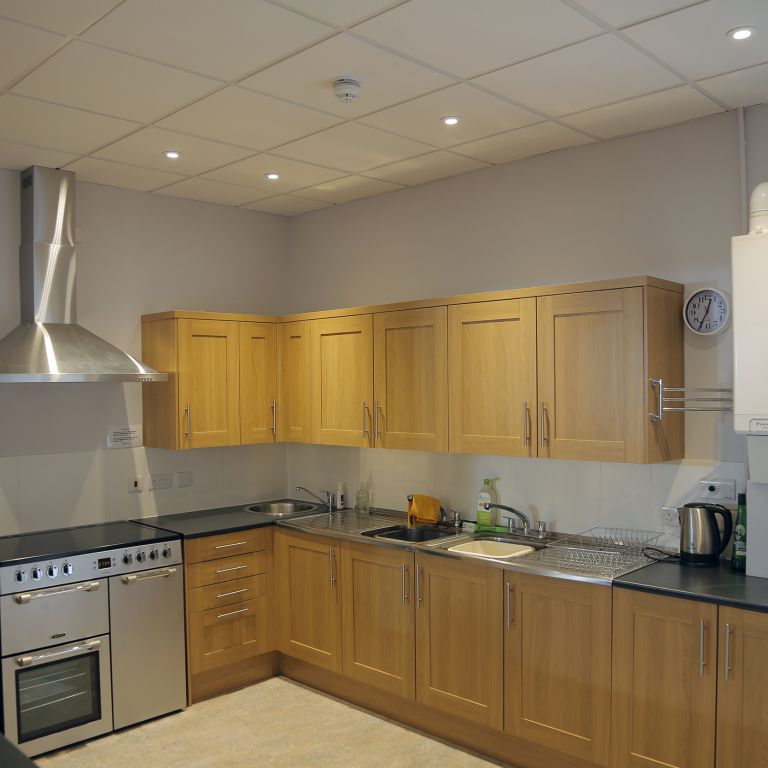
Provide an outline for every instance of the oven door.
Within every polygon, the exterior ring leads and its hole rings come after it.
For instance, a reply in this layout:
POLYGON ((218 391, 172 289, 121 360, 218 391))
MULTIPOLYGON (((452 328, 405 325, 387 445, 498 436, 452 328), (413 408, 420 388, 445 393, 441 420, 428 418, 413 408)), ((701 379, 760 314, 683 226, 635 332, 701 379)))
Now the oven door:
POLYGON ((30 653, 2 659, 3 706, 6 738, 17 745, 29 757, 112 731, 112 719, 109 636, 105 635, 30 653))

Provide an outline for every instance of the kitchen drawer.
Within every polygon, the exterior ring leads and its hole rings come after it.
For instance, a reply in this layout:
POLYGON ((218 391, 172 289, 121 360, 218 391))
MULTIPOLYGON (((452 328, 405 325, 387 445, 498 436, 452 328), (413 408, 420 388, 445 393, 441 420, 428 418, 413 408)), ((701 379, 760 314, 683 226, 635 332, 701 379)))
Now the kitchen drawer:
POLYGON ((188 611, 196 612, 238 603, 265 596, 267 592, 267 580, 266 574, 237 579, 220 584, 214 584, 188 590, 188 611))
POLYGON ((268 598, 259 598, 228 606, 189 614, 189 644, 191 673, 195 674, 243 660, 272 650, 270 633, 269 608, 268 598))
POLYGON ((192 589, 248 577, 266 572, 266 552, 255 552, 204 562, 191 563, 186 564, 186 583, 188 589, 192 589))
POLYGON ((185 541, 185 559, 186 563, 192 563, 228 557, 243 553, 264 550, 266 537, 264 528, 231 532, 218 535, 195 538, 185 541))

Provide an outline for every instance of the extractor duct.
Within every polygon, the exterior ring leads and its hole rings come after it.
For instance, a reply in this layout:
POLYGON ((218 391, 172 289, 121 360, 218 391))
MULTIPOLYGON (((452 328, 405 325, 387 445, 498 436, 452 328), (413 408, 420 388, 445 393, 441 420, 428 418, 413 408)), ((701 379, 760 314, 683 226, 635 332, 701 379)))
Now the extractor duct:
POLYGON ((76 264, 74 215, 75 175, 71 172, 34 166, 21 173, 21 227, 20 272, 21 324, 0 341, 0 383, 43 382, 132 382, 167 381, 168 375, 154 370, 82 327, 76 324, 75 268, 76 264))

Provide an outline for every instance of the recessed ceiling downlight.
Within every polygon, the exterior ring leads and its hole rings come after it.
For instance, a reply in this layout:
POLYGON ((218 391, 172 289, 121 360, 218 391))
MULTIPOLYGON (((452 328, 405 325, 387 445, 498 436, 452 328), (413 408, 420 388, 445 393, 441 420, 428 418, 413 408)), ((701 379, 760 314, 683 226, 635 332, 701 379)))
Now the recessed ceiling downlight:
POLYGON ((269 172, 265 174, 265 175, 268 180, 275 181, 279 179, 280 177, 278 173, 274 172, 269 172))
POLYGON ((727 33, 727 36, 737 41, 742 41, 750 38, 754 33, 755 29, 751 27, 739 27, 731 30, 727 33))
POLYGON ((173 150, 168 150, 163 152, 163 155, 168 159, 173 159, 171 160, 178 159, 180 156, 180 152, 173 150))
POLYGON ((442 123, 447 126, 455 126, 460 122, 460 118, 456 116, 446 116, 441 118, 442 123))

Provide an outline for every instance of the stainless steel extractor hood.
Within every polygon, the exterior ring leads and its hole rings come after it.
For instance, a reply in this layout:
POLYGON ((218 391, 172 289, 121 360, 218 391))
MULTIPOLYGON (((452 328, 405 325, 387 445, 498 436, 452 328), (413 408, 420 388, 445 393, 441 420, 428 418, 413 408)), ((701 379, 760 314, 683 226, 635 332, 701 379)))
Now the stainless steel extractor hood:
POLYGON ((21 173, 21 236, 20 261, 21 324, 0 341, 0 383, 37 382, 137 382, 166 381, 168 376, 149 367, 82 327, 76 324, 75 268, 76 264, 74 213, 75 175, 71 172, 34 166, 21 173))

